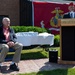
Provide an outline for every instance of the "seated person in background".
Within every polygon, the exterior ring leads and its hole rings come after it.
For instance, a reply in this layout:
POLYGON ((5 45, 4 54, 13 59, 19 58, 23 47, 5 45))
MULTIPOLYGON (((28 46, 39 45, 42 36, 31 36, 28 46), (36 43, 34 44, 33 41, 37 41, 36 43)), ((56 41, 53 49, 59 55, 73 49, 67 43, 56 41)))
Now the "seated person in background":
POLYGON ((63 18, 75 18, 75 14, 74 10, 75 12, 75 7, 73 3, 74 2, 71 2, 68 7, 69 11, 70 12, 65 13, 63 16, 63 18))
POLYGON ((18 63, 20 60, 21 55, 21 51, 23 47, 23 45, 22 44, 15 41, 16 37, 16 36, 13 29, 11 28, 10 27, 10 19, 6 17, 5 18, 4 17, 2 21, 3 25, 1 26, 0 27, 0 48, 1 52, 0 57, 0 70, 2 66, 2 62, 4 62, 4 60, 8 52, 10 47, 14 49, 15 50, 15 54, 14 55, 11 63, 9 68, 14 71, 19 71, 19 69, 17 65, 15 64, 18 63))

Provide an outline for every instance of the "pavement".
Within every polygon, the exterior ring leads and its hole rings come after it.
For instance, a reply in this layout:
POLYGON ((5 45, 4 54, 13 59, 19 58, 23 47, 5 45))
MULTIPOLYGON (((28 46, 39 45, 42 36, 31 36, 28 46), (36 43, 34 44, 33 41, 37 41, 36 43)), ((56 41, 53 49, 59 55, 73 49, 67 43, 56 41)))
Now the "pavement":
POLYGON ((36 59, 32 60, 34 59, 30 60, 21 60, 18 65, 20 69, 20 71, 19 72, 15 71, 9 70, 9 66, 11 62, 10 61, 8 62, 4 62, 3 64, 4 66, 2 68, 2 72, 1 70, 0 75, 14 75, 28 73, 35 72, 44 71, 58 69, 59 69, 63 68, 61 69, 66 68, 75 68, 75 65, 66 65, 62 64, 54 63, 49 62, 49 59, 47 58, 45 59, 36 59))

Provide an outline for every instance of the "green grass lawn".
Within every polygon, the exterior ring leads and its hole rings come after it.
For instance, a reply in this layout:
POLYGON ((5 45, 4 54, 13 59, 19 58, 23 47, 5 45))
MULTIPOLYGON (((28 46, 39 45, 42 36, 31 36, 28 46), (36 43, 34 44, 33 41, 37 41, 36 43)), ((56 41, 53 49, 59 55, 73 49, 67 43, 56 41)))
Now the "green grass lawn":
MULTIPOLYGON (((44 50, 42 49, 44 48, 40 48, 36 47, 37 48, 31 49, 22 50, 21 55, 21 60, 36 59, 47 58, 49 57, 49 52, 48 52, 44 50)), ((51 50, 56 50, 54 49, 58 50, 58 56, 60 56, 60 48, 58 47, 51 47, 50 50, 53 49, 51 50)), ((14 52, 10 52, 9 54, 8 52, 8 57, 12 57, 10 56, 14 55, 14 52)))
POLYGON ((75 69, 74 68, 70 68, 68 69, 59 69, 48 71, 41 71, 36 73, 34 72, 32 73, 20 74, 17 75, 75 75, 75 69))

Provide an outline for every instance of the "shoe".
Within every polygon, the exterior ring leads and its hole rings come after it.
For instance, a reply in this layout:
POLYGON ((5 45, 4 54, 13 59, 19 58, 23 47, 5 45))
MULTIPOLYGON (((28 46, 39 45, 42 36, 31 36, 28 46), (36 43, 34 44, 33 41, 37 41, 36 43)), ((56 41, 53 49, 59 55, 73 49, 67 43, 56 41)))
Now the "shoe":
POLYGON ((15 63, 11 65, 10 66, 10 70, 17 71, 19 71, 19 69, 16 65, 15 63))

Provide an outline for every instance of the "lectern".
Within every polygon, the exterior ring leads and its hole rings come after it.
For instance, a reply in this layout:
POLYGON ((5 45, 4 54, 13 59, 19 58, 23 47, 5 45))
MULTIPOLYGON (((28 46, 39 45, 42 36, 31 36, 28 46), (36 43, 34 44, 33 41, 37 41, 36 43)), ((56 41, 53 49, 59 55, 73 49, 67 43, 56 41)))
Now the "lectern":
POLYGON ((75 19, 60 19, 59 21, 58 19, 58 24, 60 27, 60 61, 59 59, 58 63, 65 64, 75 64, 75 19))

